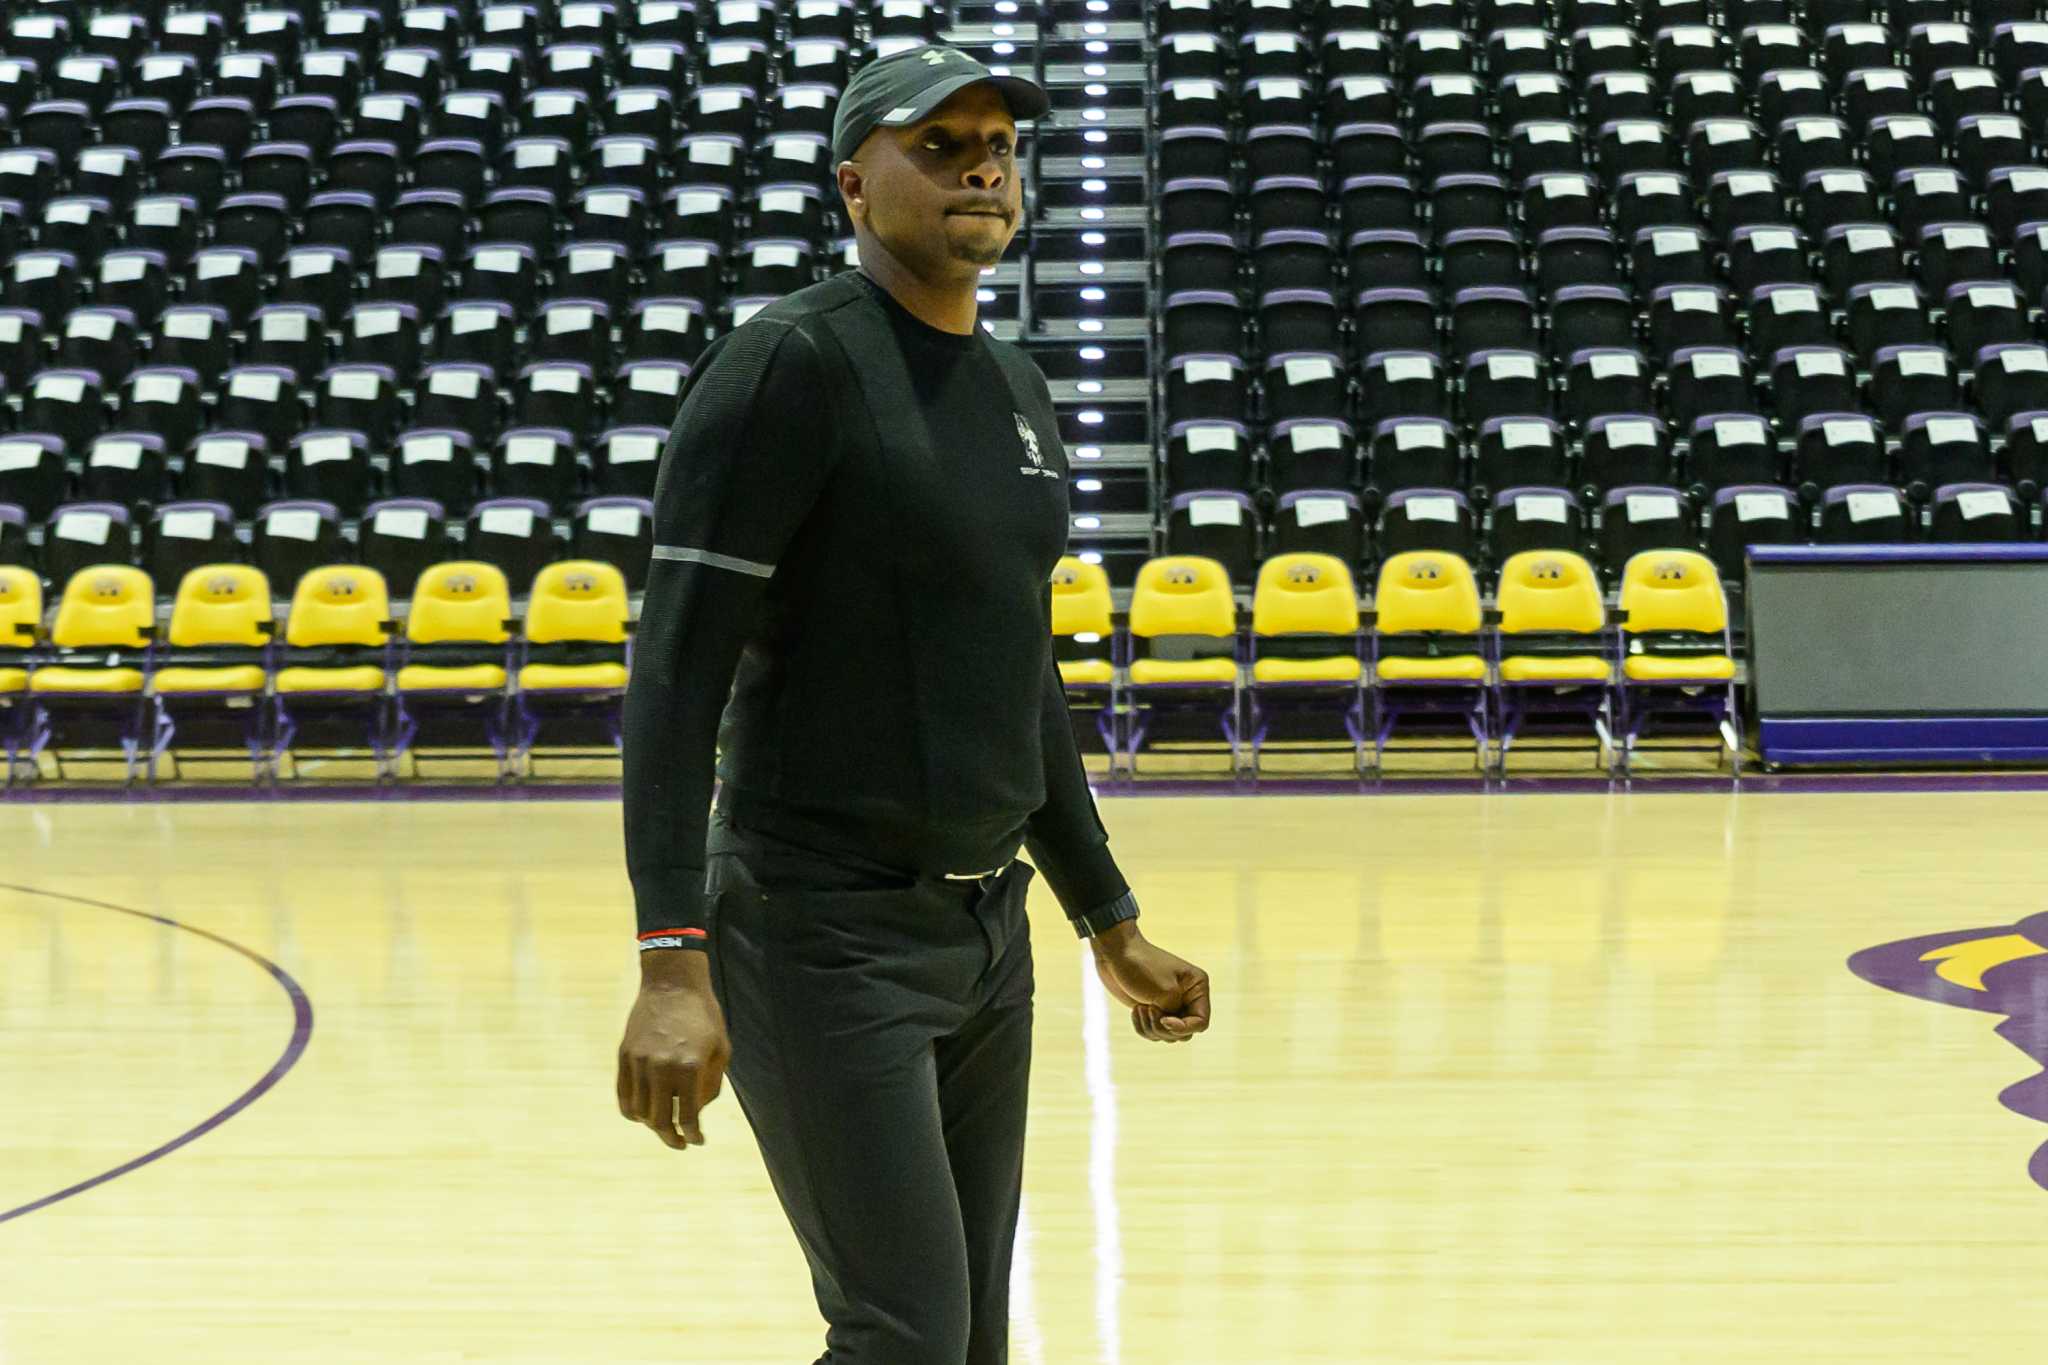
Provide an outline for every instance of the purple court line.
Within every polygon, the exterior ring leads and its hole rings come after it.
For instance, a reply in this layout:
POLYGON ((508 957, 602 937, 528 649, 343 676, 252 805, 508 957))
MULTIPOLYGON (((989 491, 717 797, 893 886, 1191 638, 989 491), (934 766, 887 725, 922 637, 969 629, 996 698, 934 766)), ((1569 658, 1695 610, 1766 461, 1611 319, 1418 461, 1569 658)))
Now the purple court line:
POLYGON ((303 1054, 311 1035, 313 1014, 310 1001, 298 983, 281 967, 248 948, 203 929, 155 914, 72 895, 0 882, 0 889, 72 902, 147 919, 212 940, 252 960, 270 973, 290 998, 294 1012, 294 1031, 283 1053, 264 1076, 230 1104, 191 1129, 156 1148, 110 1170, 16 1208, 0 1211, 0 1224, 84 1192, 159 1159, 221 1125, 275 1085, 303 1054))

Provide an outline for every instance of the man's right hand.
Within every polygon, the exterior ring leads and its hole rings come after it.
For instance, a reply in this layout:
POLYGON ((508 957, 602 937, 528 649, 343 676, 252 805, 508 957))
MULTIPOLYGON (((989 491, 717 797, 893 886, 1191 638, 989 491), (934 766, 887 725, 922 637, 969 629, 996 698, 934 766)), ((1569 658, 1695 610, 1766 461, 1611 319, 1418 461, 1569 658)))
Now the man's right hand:
POLYGON ((707 953, 693 949, 653 949, 642 952, 642 983, 628 1019, 619 1053, 617 1088, 620 1111, 627 1120, 646 1124, 668 1146, 679 1150, 705 1143, 698 1121, 699 1112, 719 1095, 731 1050, 721 1009, 711 985, 707 953))

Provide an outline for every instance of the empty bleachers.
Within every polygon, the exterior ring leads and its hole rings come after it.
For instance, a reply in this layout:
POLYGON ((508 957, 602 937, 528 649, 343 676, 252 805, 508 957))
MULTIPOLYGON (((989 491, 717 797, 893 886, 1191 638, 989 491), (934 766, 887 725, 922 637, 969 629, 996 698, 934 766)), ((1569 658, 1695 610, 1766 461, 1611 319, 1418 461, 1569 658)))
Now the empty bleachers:
MULTIPOLYGON (((138 566, 197 521, 154 512, 197 500, 227 508, 208 545, 264 571, 281 602, 307 564, 269 512, 319 503, 338 559, 365 562, 382 541, 373 514, 389 498, 426 498, 438 509, 413 557, 490 559, 523 598, 536 565, 567 554, 589 498, 650 497, 654 465, 646 433, 667 428, 681 387, 707 342, 772 299, 853 263, 825 142, 838 93, 858 62, 944 36, 999 67, 1042 63, 1035 6, 888 0, 545 0, 541 3, 114 2, 10 5, 0 17, 0 501, 24 511, 10 553, 38 570, 53 601, 76 554, 138 566), (476 535, 475 505, 524 498, 543 527, 542 555, 476 535), (123 518, 69 522, 105 533, 87 552, 63 546, 64 507, 117 503, 123 518)), ((1050 374, 1070 441, 1097 441, 1126 484, 1094 501, 1149 525, 1142 247, 1105 266, 1145 214, 1140 31, 1126 22, 1114 60, 1125 97, 1109 148, 1082 119, 1053 147, 1026 144, 1037 165, 1035 219, 1047 224, 1034 279, 1027 232, 986 281, 982 309, 992 331, 1031 343, 1050 374), (1101 221, 1094 186, 1107 181, 1115 221, 1101 221)), ((1103 69, 1078 26, 1044 72, 1071 114, 1099 88, 1103 69)), ((619 566, 636 585, 645 575, 628 541, 619 566)), ((156 583, 164 612, 176 579, 156 583)))
POLYGON ((2042 316, 2048 242, 2048 30, 2037 5, 1996 0, 1727 0, 1321 0, 1171 0, 1151 8, 1160 476, 1175 501, 1161 509, 1162 550, 1212 554, 1220 518, 1231 517, 1225 561, 1241 593, 1290 534, 1305 494, 1340 522, 1357 572, 1404 548, 1460 549, 1490 574, 1519 549, 1588 550, 1613 590, 1628 555, 1651 546, 1704 549, 1734 585, 1745 544, 1838 540, 1867 517, 1873 534, 1967 541, 2041 535, 2037 424, 2048 418, 2048 360, 2042 316), (1508 511, 1514 504, 1566 509, 1535 524, 1508 511))

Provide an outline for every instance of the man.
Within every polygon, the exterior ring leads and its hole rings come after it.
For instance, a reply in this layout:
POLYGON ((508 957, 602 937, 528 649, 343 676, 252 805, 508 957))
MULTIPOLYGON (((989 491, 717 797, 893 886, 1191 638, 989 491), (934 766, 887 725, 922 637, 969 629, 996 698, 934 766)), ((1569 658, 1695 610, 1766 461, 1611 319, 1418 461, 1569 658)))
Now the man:
POLYGON ((625 835, 638 915, 642 985, 624 1031, 617 1076, 619 1110, 678 1150, 704 1141, 699 1118, 727 1072, 809 1264, 828 1335, 820 1365, 989 1365, 1006 1360, 1009 1271, 1020 1193, 1034 989, 1020 842, 1093 952, 1098 975, 1148 1040, 1184 1042, 1210 1023, 1207 974, 1145 940, 1087 786, 1051 648, 1049 579, 1067 536, 1066 462, 1044 377, 1020 350, 987 336, 975 317, 980 269, 998 262, 1020 222, 1014 119, 1044 114, 1046 93, 947 47, 927 47, 868 63, 850 82, 836 113, 832 151, 861 267, 774 303, 709 347, 685 393, 657 475, 654 555, 625 706, 625 835))

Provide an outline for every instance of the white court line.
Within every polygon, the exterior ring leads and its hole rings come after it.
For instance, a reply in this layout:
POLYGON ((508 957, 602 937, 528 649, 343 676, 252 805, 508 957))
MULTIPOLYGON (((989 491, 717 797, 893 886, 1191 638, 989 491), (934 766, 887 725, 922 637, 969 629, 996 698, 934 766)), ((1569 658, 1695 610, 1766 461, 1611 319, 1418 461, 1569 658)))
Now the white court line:
POLYGON ((1017 1344, 1022 1356, 1022 1365, 1045 1365, 1044 1342, 1035 1302, 1031 1230, 1028 1198, 1021 1198, 1010 1280, 1012 1317, 1019 1339, 1017 1344))
POLYGON ((1124 1274, 1115 1173, 1118 1120, 1116 1091, 1111 1072, 1108 1027, 1110 998, 1097 977, 1090 948, 1083 944, 1080 954, 1082 980, 1085 1074, 1090 1102, 1090 1193, 1095 1216, 1096 1318, 1101 1351, 1099 1365, 1121 1365, 1121 1290, 1124 1274))

